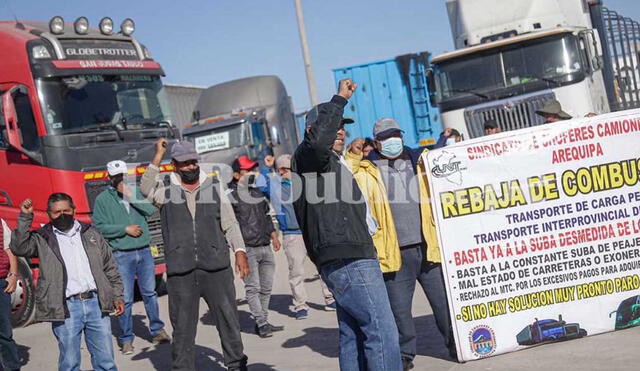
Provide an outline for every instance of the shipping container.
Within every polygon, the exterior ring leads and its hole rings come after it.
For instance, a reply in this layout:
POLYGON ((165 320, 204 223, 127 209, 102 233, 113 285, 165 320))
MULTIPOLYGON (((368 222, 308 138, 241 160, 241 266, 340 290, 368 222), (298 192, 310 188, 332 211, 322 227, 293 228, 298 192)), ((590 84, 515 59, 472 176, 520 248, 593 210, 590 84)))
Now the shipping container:
POLYGON ((356 123, 347 127, 349 134, 349 141, 358 137, 372 137, 373 126, 377 119, 388 117, 394 118, 404 131, 405 144, 411 147, 423 146, 434 144, 442 131, 442 127, 438 109, 432 106, 429 99, 425 72, 429 65, 429 52, 399 56, 393 59, 334 69, 333 74, 337 85, 340 79, 351 78, 358 84, 358 88, 346 107, 344 116, 353 118, 356 123))

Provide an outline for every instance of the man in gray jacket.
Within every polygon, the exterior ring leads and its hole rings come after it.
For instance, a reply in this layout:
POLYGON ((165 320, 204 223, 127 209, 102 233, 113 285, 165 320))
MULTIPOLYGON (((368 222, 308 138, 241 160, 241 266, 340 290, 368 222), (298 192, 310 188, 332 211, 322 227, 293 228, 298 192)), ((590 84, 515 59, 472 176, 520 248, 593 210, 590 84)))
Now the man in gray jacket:
POLYGON ((63 193, 54 193, 49 198, 47 204, 47 212, 50 222, 38 230, 30 232, 34 209, 32 201, 28 198, 21 203, 17 229, 12 232, 11 249, 16 256, 39 257, 40 276, 36 290, 36 320, 52 322, 52 329, 58 341, 60 354, 58 366, 59 370, 76 370, 80 368, 81 360, 80 342, 83 332, 94 370, 117 370, 114 359, 109 312, 119 316, 124 312, 123 287, 109 244, 94 226, 75 220, 75 207, 70 196, 63 193))

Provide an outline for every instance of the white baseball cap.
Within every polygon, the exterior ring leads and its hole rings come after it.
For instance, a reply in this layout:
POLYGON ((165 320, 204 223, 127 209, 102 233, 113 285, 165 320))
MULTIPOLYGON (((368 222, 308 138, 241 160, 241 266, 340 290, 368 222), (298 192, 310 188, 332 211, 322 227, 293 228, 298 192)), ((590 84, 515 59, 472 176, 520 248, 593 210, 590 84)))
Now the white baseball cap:
POLYGON ((125 175, 128 173, 128 169, 126 164, 124 161, 120 160, 116 160, 109 162, 107 165, 107 169, 109 176, 115 176, 121 174, 125 175))

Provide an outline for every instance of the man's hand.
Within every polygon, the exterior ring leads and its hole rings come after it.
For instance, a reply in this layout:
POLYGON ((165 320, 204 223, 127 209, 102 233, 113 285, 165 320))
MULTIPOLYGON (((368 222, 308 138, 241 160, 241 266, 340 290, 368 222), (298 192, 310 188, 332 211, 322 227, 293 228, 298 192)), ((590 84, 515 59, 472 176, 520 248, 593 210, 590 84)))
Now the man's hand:
POLYGON ((116 311, 115 312, 115 316, 119 316, 123 314, 125 311, 124 303, 122 300, 118 300, 113 302, 116 311))
POLYGON ((166 138, 162 138, 157 140, 155 145, 156 151, 151 163, 156 166, 159 166, 161 162, 163 157, 167 150, 169 142, 166 138))
POLYGON ((33 214, 34 210, 33 203, 31 199, 27 198, 28 199, 23 200, 21 204, 20 205, 20 209, 23 214, 33 214))
POLYGON ((136 238, 140 236, 143 232, 140 226, 138 225, 129 225, 127 226, 126 227, 126 233, 131 236, 136 238))
POLYGON ((242 251, 239 251, 235 253, 236 266, 236 271, 243 280, 247 278, 250 272, 248 261, 246 253, 242 251))
POLYGON ((360 155, 363 153, 363 149, 365 140, 364 138, 355 138, 350 144, 347 148, 347 151, 352 153, 356 155, 360 155))
POLYGON ((17 277, 14 275, 10 277, 5 278, 8 284, 4 291, 5 293, 9 293, 10 294, 14 292, 16 288, 17 284, 17 277))
POLYGON ((273 167, 275 163, 275 157, 271 155, 269 155, 264 158, 264 164, 268 167, 273 167))
POLYGON ((278 238, 278 233, 274 231, 272 234, 272 243, 274 251, 277 252, 281 249, 281 244, 278 238))
POLYGON ((339 81, 338 95, 346 99, 350 99, 355 91, 358 85, 358 84, 353 82, 351 78, 346 78, 339 81))

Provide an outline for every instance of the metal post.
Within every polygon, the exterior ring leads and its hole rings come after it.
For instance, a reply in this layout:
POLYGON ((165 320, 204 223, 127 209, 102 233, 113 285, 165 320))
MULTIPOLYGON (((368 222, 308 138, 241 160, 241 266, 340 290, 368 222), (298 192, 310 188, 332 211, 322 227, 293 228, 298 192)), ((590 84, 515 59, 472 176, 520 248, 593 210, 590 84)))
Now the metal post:
POLYGON ((301 3, 301 0, 295 0, 296 14, 297 18, 299 35, 303 54, 304 61, 310 99, 312 107, 318 104, 317 92, 315 80, 312 69, 305 28, 301 3))

